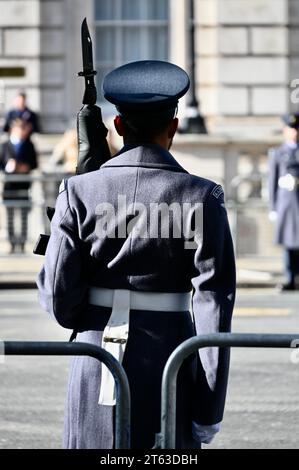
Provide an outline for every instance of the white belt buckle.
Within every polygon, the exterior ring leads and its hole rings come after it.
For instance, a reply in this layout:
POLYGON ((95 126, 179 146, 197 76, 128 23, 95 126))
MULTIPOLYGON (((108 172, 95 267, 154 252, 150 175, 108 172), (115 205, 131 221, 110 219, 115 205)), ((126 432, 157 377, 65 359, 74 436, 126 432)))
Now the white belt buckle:
MULTIPOLYGON (((115 289, 114 291, 112 312, 107 325, 104 330, 101 345, 103 349, 110 353, 121 363, 123 358, 128 337, 129 325, 130 301, 130 291, 115 289)), ((112 374, 106 366, 102 363, 102 374, 100 388, 99 404, 109 406, 114 406, 116 402, 115 391, 115 382, 112 374)))
POLYGON ((296 179, 294 176, 289 173, 285 175, 280 177, 278 181, 278 184, 280 188, 285 189, 289 191, 293 191, 295 189, 296 183, 296 179))
POLYGON ((125 339, 119 338, 115 338, 107 336, 105 336, 102 341, 106 343, 110 342, 113 343, 125 344, 128 341, 125 339))

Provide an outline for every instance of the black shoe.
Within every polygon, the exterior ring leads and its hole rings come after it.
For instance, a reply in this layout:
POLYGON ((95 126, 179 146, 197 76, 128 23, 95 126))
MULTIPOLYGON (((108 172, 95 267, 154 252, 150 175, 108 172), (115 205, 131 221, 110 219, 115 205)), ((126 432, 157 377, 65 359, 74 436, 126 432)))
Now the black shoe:
POLYGON ((282 292, 287 291, 291 291, 295 290, 295 284, 293 283, 284 283, 286 284, 282 284, 278 286, 279 290, 282 292))
POLYGON ((25 252, 25 244, 20 244, 20 250, 22 254, 25 252))
POLYGON ((14 254, 15 252, 15 248, 16 248, 15 244, 12 244, 10 248, 10 254, 14 254))

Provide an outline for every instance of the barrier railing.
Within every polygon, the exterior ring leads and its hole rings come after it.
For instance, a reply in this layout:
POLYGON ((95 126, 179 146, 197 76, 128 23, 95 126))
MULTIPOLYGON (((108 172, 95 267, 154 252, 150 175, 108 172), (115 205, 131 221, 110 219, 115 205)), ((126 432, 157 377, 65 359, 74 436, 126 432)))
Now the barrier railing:
POLYGON ((116 388, 115 430, 115 449, 130 449, 130 394, 129 385, 126 373, 120 363, 108 352, 98 346, 87 343, 55 342, 31 342, 9 341, 3 341, 4 355, 23 355, 72 356, 72 355, 81 356, 86 355, 94 358, 105 364, 112 373, 115 380, 116 388))
POLYGON ((270 348, 293 348, 298 345, 299 333, 297 334, 243 334, 221 333, 193 337, 185 341, 174 350, 167 362, 164 369, 162 381, 161 410, 161 432, 157 434, 155 448, 168 449, 175 449, 176 429, 176 384, 178 372, 183 362, 187 357, 201 348, 213 346, 217 347, 247 347, 270 348))
POLYGON ((10 232, 14 232, 16 243, 20 237, 34 244, 39 233, 49 233, 50 229, 50 223, 46 214, 46 206, 55 207, 55 202, 58 195, 60 183, 65 178, 72 176, 71 174, 57 169, 56 172, 53 168, 51 171, 42 171, 35 170, 29 174, 6 174, 0 173, 0 243, 10 240, 9 233, 9 219, 11 222, 11 228, 10 232), (19 209, 28 209, 27 214, 23 216, 28 220, 28 233, 24 233, 22 224, 19 223, 20 216, 19 209), (10 215, 10 220, 7 212, 10 208, 15 209, 10 215), (7 182, 9 186, 5 195, 3 190, 7 182), (24 183, 24 189, 18 188, 19 183, 24 183))
MULTIPOLYGON (((45 206, 54 207, 57 196, 60 183, 62 179, 71 177, 72 174, 53 169, 50 171, 45 171, 41 172, 36 170, 29 174, 6 174, 0 173, 0 242, 7 239, 7 216, 4 209, 13 208, 27 208, 31 210, 27 213, 30 221, 28 238, 34 244, 39 233, 48 233, 50 229, 49 221, 46 216, 45 206), (25 197, 21 199, 18 194, 20 190, 16 190, 16 197, 12 195, 3 199, 2 196, 2 188, 4 183, 19 183, 21 182, 31 184, 30 197, 28 194, 28 190, 24 190, 25 197)), ((263 254, 261 247, 268 242, 271 244, 273 235, 272 232, 268 234, 268 230, 271 230, 271 224, 268 222, 270 228, 257 233, 257 237, 246 237, 241 239, 237 237, 237 233, 243 233, 247 227, 242 228, 244 216, 255 213, 258 220, 259 216, 256 211, 259 211, 263 218, 267 216, 268 208, 268 202, 261 195, 259 190, 255 197, 249 196, 244 201, 238 197, 239 190, 245 182, 263 187, 265 186, 265 176, 258 174, 236 176, 231 182, 231 186, 235 192, 235 199, 227 199, 226 205, 229 215, 231 224, 231 228, 236 254, 243 254, 241 255, 253 254, 263 254), (260 236, 262 241, 258 245, 251 240, 259 239, 260 236), (246 251, 247 240, 250 241, 248 254, 246 251)), ((252 225, 252 230, 260 230, 260 227, 256 220, 252 225)), ((16 220, 19 214, 15 214, 16 220)), ((261 192, 265 193, 265 189, 261 192)), ((254 194, 254 190, 250 192, 254 194)))

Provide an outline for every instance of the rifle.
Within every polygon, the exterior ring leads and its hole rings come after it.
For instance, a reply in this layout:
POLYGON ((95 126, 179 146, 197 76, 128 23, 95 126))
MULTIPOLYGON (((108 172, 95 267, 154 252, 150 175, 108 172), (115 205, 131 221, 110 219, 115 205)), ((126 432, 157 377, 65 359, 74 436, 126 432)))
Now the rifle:
MULTIPOLYGON (((97 170, 111 157, 110 152, 106 138, 108 132, 102 120, 102 116, 101 109, 95 104, 97 100, 97 91, 94 80, 94 76, 98 73, 93 68, 93 61, 92 42, 88 27, 86 18, 82 21, 81 32, 83 69, 78 75, 85 78, 85 89, 82 103, 83 105, 77 115, 78 158, 76 172, 77 175, 97 170)), ((41 234, 33 250, 34 254, 44 255, 49 241, 50 235, 41 234)), ((47 207, 46 211, 48 219, 52 220, 55 210, 54 208, 47 207)))

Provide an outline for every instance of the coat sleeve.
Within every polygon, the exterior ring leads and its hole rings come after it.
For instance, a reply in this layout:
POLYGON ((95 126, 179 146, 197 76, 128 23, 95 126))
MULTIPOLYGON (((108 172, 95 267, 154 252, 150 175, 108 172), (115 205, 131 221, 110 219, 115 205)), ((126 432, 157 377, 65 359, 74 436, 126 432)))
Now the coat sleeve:
POLYGON ((277 158, 276 151, 275 149, 270 149, 268 155, 269 180, 268 182, 269 198, 270 211, 276 211, 277 192, 278 188, 279 169, 278 164, 277 158))
MULTIPOLYGON (((221 332, 231 332, 231 320, 235 297, 236 282, 234 250, 223 197, 223 189, 217 185, 212 191, 203 206, 202 242, 198 244, 194 259, 195 275, 192 279, 193 289, 193 298, 192 303, 196 335, 203 335, 221 332)), ((208 347, 199 350, 194 403, 194 421, 203 425, 209 425, 219 423, 223 417, 229 369, 229 348, 208 347)))
POLYGON ((32 125, 32 132, 36 132, 37 133, 41 132, 40 127, 39 117, 35 112, 31 111, 31 114, 30 121, 32 125))
POLYGON ((38 165, 37 162, 37 155, 36 150, 34 144, 30 141, 29 140, 30 162, 30 169, 32 170, 36 169, 38 165))
POLYGON ((5 121, 3 127, 3 132, 9 132, 11 122, 12 118, 12 116, 11 112, 8 112, 5 117, 5 121))
POLYGON ((37 168, 37 156, 35 147, 33 143, 30 139, 27 139, 24 143, 20 150, 18 157, 20 157, 18 159, 20 162, 28 164, 30 168, 30 170, 33 170, 37 168))
POLYGON ((83 247, 78 235, 78 231, 76 218, 69 205, 68 197, 67 182, 65 182, 65 188, 58 196, 55 209, 55 213, 51 222, 51 234, 45 256, 44 264, 37 280, 37 284, 39 291, 39 300, 42 307, 62 326, 66 328, 76 329, 78 323, 87 303, 88 284, 84 278, 84 256, 83 247))
POLYGON ((5 158, 4 145, 0 143, 0 171, 4 171, 5 167, 5 158))

